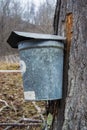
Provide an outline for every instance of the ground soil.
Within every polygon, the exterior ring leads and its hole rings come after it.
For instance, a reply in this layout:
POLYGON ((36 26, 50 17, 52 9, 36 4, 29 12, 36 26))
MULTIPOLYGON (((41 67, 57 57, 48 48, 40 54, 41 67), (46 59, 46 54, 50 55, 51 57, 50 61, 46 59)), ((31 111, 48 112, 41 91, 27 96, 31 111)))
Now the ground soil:
MULTIPOLYGON (((0 101, 0 123, 13 123, 19 120, 24 117, 27 118, 33 118, 40 119, 40 117, 37 111, 33 105, 32 102, 25 102, 23 92, 23 85, 21 73, 20 73, 14 72, 16 73, 0 73, 0 100, 6 101, 5 102, 9 105, 6 107, 2 107, 5 106, 5 103, 0 101)), ((1 63, 0 66, 0 70, 5 69, 3 70, 8 69, 19 69, 19 65, 17 64, 12 64, 14 65, 8 64, 10 65, 3 63, 1 63)), ((24 127, 15 127, 8 130, 29 130, 27 129, 32 130, 41 130, 41 126, 37 128, 33 127, 32 128, 24 127)), ((37 102, 38 105, 40 106, 43 112, 45 108, 45 102, 37 102)), ((5 130, 5 129, 7 126, 4 127, 0 126, 0 130, 5 130)))

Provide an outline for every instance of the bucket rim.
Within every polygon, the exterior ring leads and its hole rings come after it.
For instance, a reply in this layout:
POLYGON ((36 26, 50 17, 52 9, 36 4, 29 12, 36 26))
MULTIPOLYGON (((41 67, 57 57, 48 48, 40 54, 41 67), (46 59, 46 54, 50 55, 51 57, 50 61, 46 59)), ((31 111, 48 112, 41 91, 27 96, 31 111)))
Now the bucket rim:
POLYGON ((36 40, 36 42, 32 42, 32 39, 31 41, 27 40, 28 41, 23 41, 18 43, 18 50, 32 49, 39 48, 37 49, 42 48, 57 48, 64 49, 64 44, 59 41, 50 41, 52 40, 45 41, 41 41, 37 42, 36 40))
POLYGON ((57 35, 47 34, 33 33, 27 32, 13 31, 12 31, 7 41, 12 48, 18 48, 18 43, 25 40, 35 39, 36 40, 46 40, 59 41, 64 41, 67 39, 65 37, 57 35))

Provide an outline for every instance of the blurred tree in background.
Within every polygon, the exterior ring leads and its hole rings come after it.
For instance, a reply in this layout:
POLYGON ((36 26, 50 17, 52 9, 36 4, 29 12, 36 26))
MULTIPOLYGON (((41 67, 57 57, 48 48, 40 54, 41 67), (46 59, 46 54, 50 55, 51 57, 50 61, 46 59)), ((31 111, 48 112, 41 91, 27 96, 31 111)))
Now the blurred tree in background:
POLYGON ((45 0, 42 2, 36 7, 35 3, 36 2, 32 0, 25 1, 27 2, 23 2, 20 0, 0 0, 0 56, 5 56, 10 54, 14 54, 17 53, 17 50, 11 48, 6 42, 6 41, 9 36, 12 30, 13 31, 25 31, 29 32, 44 33, 53 33, 53 22, 55 6, 56 1, 54 0, 45 0))

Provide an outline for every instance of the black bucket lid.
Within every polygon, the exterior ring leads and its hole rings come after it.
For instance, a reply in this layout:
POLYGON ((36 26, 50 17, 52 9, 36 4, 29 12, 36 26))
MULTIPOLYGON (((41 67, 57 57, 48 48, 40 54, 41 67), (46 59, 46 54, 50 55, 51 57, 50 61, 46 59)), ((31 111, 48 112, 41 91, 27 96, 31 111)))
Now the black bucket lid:
POLYGON ((7 41, 12 48, 18 48, 18 43, 22 41, 33 39, 42 40, 51 40, 56 41, 54 40, 58 41, 62 41, 66 40, 66 38, 61 36, 56 35, 46 34, 32 33, 26 32, 12 31, 12 32, 9 37, 7 41))

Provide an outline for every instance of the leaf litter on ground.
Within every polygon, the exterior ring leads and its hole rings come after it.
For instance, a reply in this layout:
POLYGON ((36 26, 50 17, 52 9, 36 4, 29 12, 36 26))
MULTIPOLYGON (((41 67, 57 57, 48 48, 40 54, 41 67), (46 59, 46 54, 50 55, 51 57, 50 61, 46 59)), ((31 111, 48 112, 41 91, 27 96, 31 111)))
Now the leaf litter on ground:
MULTIPOLYGON (((5 122, 9 123, 14 122, 18 120, 23 117, 28 118, 36 117, 36 119, 39 119, 39 116, 37 112, 32 103, 33 102, 25 102, 24 100, 23 89, 23 85, 21 73, 20 73, 14 72, 16 73, 0 73, 0 99, 6 101, 9 106, 10 107, 5 107, 0 113, 0 123, 5 122)), ((10 64, 10 67, 9 64, 3 64, 3 66, 1 62, 0 70, 1 69, 19 69, 19 65, 17 64, 10 64)), ((45 108, 45 102, 43 101, 44 102, 39 102, 37 103, 41 108, 43 111, 45 108)), ((25 128, 17 127, 15 127, 10 130, 25 130, 25 128)), ((0 107, 1 109, 4 105, 4 103, 0 102, 0 107)), ((5 127, 0 127, 0 130, 4 130, 5 127)), ((41 128, 39 127, 37 128, 35 129, 37 130, 41 130, 41 128)), ((31 130, 34 130, 34 128, 31 128, 31 130)))

